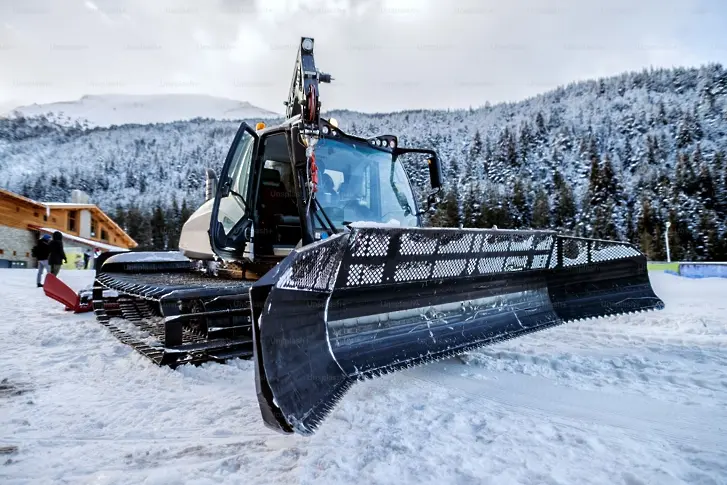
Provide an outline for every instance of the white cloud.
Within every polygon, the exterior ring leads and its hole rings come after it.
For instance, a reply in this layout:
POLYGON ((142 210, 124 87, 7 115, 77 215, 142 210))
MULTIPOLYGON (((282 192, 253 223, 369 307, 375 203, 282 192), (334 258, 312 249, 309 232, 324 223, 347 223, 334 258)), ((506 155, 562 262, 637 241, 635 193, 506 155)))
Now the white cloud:
POLYGON ((41 0, 24 9, 0 2, 0 17, 16 29, 0 31, 0 92, 23 103, 58 101, 111 91, 135 93, 172 92, 202 92, 245 100, 279 112, 288 89, 297 43, 302 35, 315 37, 319 68, 334 75, 335 82, 322 88, 324 107, 382 111, 410 108, 465 107, 529 96, 574 80, 660 65, 682 65, 725 60, 725 37, 721 34, 727 8, 718 0, 657 1, 605 0, 586 2, 579 0, 458 0, 451 2, 428 0, 157 0, 97 0, 74 4, 41 0))

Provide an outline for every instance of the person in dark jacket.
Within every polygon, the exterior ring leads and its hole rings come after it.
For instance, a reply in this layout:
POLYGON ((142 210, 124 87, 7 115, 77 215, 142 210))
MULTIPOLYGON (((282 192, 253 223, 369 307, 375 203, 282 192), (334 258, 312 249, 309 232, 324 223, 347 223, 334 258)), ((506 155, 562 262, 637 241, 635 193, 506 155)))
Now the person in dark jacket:
POLYGON ((44 272, 50 272, 48 260, 50 251, 49 243, 51 235, 45 234, 39 240, 37 244, 33 247, 32 252, 33 257, 37 259, 38 268, 37 277, 37 287, 42 287, 42 276, 44 272))
POLYGON ((51 269, 51 273, 55 276, 57 276, 61 268, 62 264, 67 262, 66 253, 65 255, 62 239, 62 233, 58 231, 53 233, 52 240, 49 245, 50 251, 49 258, 49 262, 51 269))

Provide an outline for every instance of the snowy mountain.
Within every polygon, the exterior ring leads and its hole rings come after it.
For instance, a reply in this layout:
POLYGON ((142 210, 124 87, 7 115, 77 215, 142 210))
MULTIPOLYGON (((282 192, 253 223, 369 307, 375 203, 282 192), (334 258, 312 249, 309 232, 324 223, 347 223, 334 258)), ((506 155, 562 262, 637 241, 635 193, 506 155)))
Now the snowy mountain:
MULTIPOLYGON (((663 229, 666 221, 671 221, 670 242, 672 258, 727 259, 727 72, 720 64, 693 68, 646 70, 603 79, 573 83, 525 101, 456 111, 414 111, 374 114, 339 111, 330 113, 345 131, 366 136, 385 133, 399 134, 402 145, 431 147, 439 151, 447 178, 446 198, 432 224, 477 227, 545 227, 586 236, 625 239, 640 245, 653 259, 665 259, 663 229)), ((205 168, 220 169, 238 122, 199 119, 169 123, 85 129, 81 126, 61 126, 42 117, 0 120, 0 185, 40 200, 66 200, 72 188, 82 188, 106 211, 132 207, 149 212, 156 205, 168 209, 184 200, 192 209, 202 202, 205 168)), ((418 158, 407 162, 412 180, 421 192, 428 186, 427 168, 418 158)), ((152 238, 137 234, 136 241, 152 238)))
POLYGON ((164 123, 202 118, 222 120, 255 119, 275 118, 281 115, 252 105, 246 102, 204 95, 180 94, 154 95, 135 95, 110 94, 106 95, 89 95, 75 101, 40 104, 19 107, 7 112, 5 116, 17 116, 32 117, 44 115, 50 120, 67 125, 77 123, 92 127, 108 127, 114 125, 164 123))

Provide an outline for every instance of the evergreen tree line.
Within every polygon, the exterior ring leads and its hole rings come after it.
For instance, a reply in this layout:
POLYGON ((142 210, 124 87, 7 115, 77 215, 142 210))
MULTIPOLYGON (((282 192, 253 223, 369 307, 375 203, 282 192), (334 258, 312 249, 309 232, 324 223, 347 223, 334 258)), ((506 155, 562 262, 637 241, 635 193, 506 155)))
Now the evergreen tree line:
POLYGON ((134 203, 127 207, 117 205, 115 211, 110 215, 119 226, 123 228, 138 244, 137 250, 151 251, 178 250, 182 227, 195 210, 187 205, 187 199, 183 199, 181 205, 174 199, 169 207, 164 207, 159 200, 151 207, 141 207, 134 203))
MULTIPOLYGON (((580 196, 575 193, 573 184, 566 180, 558 169, 553 170, 548 180, 516 179, 512 185, 494 182, 450 183, 436 211, 427 222, 430 226, 514 229, 551 229, 576 236, 629 241, 639 246, 650 260, 666 260, 666 222, 670 223, 668 235, 671 260, 727 260, 727 163, 724 152, 718 151, 707 160, 698 144, 693 152, 680 151, 673 176, 660 175, 651 179, 643 179, 631 193, 624 188, 608 154, 593 153, 589 169, 587 190, 580 196)), ((473 171, 468 166, 465 173, 473 171)))
MULTIPOLYGON (((695 68, 653 69, 564 86, 528 100, 467 110, 430 111, 424 110, 375 114, 332 112, 344 131, 366 137, 379 133, 397 133, 400 146, 435 148, 442 161, 448 185, 442 206, 429 223, 450 226, 519 228, 540 227, 591 237, 619 238, 639 244, 652 259, 665 259, 664 231, 666 222, 672 222, 669 235, 673 259, 723 259, 726 224, 725 154, 727 139, 727 71, 720 64, 695 68)), ((152 219, 178 231, 182 224, 167 223, 174 218, 173 197, 195 209, 203 199, 204 173, 207 168, 219 169, 239 124, 213 120, 113 127, 107 129, 63 128, 42 117, 37 119, 0 120, 0 186, 40 201, 67 201, 73 188, 83 189, 98 206, 112 215, 117 204, 133 214, 135 206, 147 223, 137 224, 140 244, 173 247, 177 238, 173 233, 151 235, 152 219)), ((402 160, 420 201, 429 189, 428 167, 420 156, 402 160)))

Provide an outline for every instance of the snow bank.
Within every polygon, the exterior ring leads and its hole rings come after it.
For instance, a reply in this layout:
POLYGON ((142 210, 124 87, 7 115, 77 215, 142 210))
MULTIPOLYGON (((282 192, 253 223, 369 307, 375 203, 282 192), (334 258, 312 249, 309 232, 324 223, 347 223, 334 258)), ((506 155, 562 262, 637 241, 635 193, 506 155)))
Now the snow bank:
MULTIPOLYGON (((32 270, 0 270, 0 311, 5 317, 0 327, 0 378, 12 392, 0 390, 0 464, 0 483, 189 484, 255 483, 392 484, 490 483, 495 484, 636 484, 727 483, 727 320, 727 280, 690 280, 653 272, 654 288, 667 304, 664 311, 572 324, 500 344, 469 355, 354 385, 313 437, 282 436, 264 428, 258 411, 252 363, 241 361, 172 370, 155 366, 112 337, 90 314, 71 315, 36 289, 32 270)), ((62 271, 59 276, 78 290, 92 281, 91 271, 62 271)))

